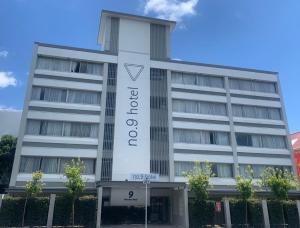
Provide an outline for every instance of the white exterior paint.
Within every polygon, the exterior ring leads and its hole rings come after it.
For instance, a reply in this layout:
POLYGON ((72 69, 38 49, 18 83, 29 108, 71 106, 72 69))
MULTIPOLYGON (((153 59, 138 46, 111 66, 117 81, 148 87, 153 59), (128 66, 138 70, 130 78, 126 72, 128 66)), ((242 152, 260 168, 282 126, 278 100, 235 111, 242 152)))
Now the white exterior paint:
MULTIPOLYGON (((86 91, 102 92, 106 95, 107 70, 97 76, 89 74, 43 70, 36 69, 35 61, 38 56, 59 57, 66 59, 71 59, 104 63, 106 67, 111 63, 117 64, 116 107, 114 121, 114 140, 112 156, 112 181, 124 181, 129 178, 129 173, 150 173, 150 68, 167 69, 168 81, 168 104, 170 145, 169 154, 170 175, 159 178, 161 182, 173 181, 178 182, 187 182, 184 177, 170 177, 174 171, 174 162, 200 162, 227 163, 235 165, 244 164, 283 165, 293 166, 290 148, 280 149, 245 147, 235 145, 235 133, 240 132, 245 133, 275 135, 287 137, 288 133, 286 119, 275 120, 233 117, 230 110, 231 104, 238 104, 280 108, 284 112, 280 88, 276 94, 259 92, 235 90, 230 89, 226 83, 224 88, 218 88, 172 83, 171 78, 171 71, 196 73, 222 77, 226 81, 232 78, 252 80, 259 80, 278 83, 278 77, 277 73, 244 69, 175 61, 167 59, 157 60, 150 59, 150 24, 156 21, 127 17, 120 17, 118 43, 118 53, 113 53, 39 44, 35 53, 25 102, 13 174, 11 183, 11 187, 18 187, 18 181, 25 181, 31 178, 30 174, 18 173, 19 169, 21 156, 73 157, 92 158, 98 159, 96 163, 101 165, 103 137, 103 129, 98 138, 60 137, 54 136, 30 135, 25 134, 26 123, 27 119, 39 119, 95 123, 104 126, 106 102, 104 97, 99 105, 91 105, 38 101, 31 100, 31 90, 33 85, 49 87, 74 89, 86 91), (202 144, 173 143, 172 133, 174 129, 186 129, 212 131, 222 131, 230 133, 231 145, 227 146, 202 144), (217 102, 227 105, 228 116, 172 112, 172 99, 217 102), (130 130, 137 130, 137 145, 132 147, 128 143, 130 130), (131 96, 138 97, 138 107, 130 107, 131 96), (137 121, 138 125, 133 128, 125 123, 129 118, 137 121), (128 114, 131 108, 137 108, 137 114, 128 114), (124 64, 130 68, 131 78, 124 64), (141 68, 140 76, 135 77, 141 68)), ((110 48, 110 22, 108 18, 101 26, 104 30, 101 39, 106 47, 110 48)), ((234 178, 214 178, 210 181, 217 186, 230 186, 235 184, 234 178)), ((45 174, 44 181, 53 183, 64 181, 61 175, 55 174, 45 174)), ((114 204, 119 205, 121 195, 129 189, 123 191, 113 190, 111 197, 116 200, 114 204)), ((92 175, 88 175, 89 182, 100 181, 92 175)), ((102 169, 99 165, 96 169, 102 169)))
POLYGON ((150 94, 150 63, 150 40, 150 25, 143 22, 130 21, 125 19, 120 19, 120 31, 118 65, 116 97, 115 131, 114 140, 113 164, 112 175, 112 181, 123 181, 128 179, 130 173, 150 173, 150 94), (131 35, 135 32, 135 36, 131 35), (133 160, 140 162, 133 162, 133 160))

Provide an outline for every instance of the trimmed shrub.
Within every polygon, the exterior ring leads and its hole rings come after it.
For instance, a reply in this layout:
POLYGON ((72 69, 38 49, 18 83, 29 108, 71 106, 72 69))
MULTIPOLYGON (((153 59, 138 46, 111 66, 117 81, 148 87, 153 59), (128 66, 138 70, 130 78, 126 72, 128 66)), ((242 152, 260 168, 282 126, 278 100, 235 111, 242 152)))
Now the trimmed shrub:
POLYGON ((298 211, 297 206, 295 201, 286 201, 284 204, 284 209, 286 217, 286 223, 289 224, 289 227, 299 227, 299 222, 298 211))
POLYGON ((83 196, 85 197, 80 197, 75 203, 75 224, 82 225, 83 225, 86 227, 95 227, 96 222, 96 218, 97 198, 94 196, 83 196))
MULTIPOLYGON (((259 226, 263 225, 263 214, 261 204, 261 202, 252 200, 247 202, 247 222, 249 225, 256 226, 260 227, 259 226)), ((246 203, 241 200, 231 200, 230 203, 230 207, 231 219, 232 225, 240 225, 245 224, 245 219, 246 215, 245 204, 246 203)))
MULTIPOLYGON (((75 201, 75 224, 78 225, 83 225, 86 227, 93 227, 94 224, 96 224, 96 210, 97 198, 93 196, 84 196, 75 201)), ((72 202, 71 198, 67 196, 58 196, 60 197, 56 197, 54 210, 53 221, 53 225, 56 226, 66 226, 71 224, 72 202)))
MULTIPOLYGON (((25 200, 25 198, 17 197, 7 197, 2 201, 2 206, 0 212, 0 226, 21 226, 22 216, 25 200)), ((30 226, 39 226, 46 225, 47 221, 49 202, 49 197, 39 197, 37 198, 30 198, 27 205, 25 217, 25 225, 30 226)))
POLYGON ((202 225, 209 225, 214 224, 215 207, 215 203, 214 201, 210 201, 196 202, 195 200, 189 199, 189 215, 190 227, 198 227, 202 225))
POLYGON ((283 224, 283 217, 281 203, 278 201, 268 201, 267 203, 268 207, 268 211, 269 215, 270 225, 278 225, 283 224))

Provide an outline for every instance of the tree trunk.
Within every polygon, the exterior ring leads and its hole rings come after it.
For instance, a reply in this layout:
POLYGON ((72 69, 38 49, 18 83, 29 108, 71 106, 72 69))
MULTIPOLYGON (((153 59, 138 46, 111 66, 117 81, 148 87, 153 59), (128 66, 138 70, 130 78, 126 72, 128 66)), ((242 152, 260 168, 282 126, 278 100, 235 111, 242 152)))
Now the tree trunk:
POLYGON ((283 227, 285 227, 286 223, 285 225, 285 220, 284 211, 283 202, 280 202, 281 206, 282 215, 283 221, 283 227))
POLYGON ((22 221, 22 227, 24 227, 25 216, 27 203, 28 199, 27 195, 26 197, 25 202, 23 210, 22 221))
POLYGON ((74 227, 74 218, 75 214, 74 216, 75 212, 74 207, 75 201, 73 198, 72 203, 72 227, 74 227))
POLYGON ((247 228, 248 226, 248 216, 247 203, 247 199, 245 202, 245 222, 247 228))

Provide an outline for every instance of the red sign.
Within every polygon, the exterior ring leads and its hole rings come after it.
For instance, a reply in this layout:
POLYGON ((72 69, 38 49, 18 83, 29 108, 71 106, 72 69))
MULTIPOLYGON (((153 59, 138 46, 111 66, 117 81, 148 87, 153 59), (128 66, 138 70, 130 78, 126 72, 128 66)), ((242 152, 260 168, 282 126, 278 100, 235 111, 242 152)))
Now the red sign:
POLYGON ((215 204, 215 211, 217 212, 221 212, 222 209, 221 202, 217 201, 215 204))

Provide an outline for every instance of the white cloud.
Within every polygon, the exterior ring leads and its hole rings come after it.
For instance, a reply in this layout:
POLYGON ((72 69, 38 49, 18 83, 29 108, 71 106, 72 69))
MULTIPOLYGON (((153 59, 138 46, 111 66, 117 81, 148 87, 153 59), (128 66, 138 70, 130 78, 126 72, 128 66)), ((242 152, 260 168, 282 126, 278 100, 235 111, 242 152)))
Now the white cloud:
POLYGON ((9 107, 4 105, 0 105, 0 111, 8 111, 13 112, 11 111, 16 112, 23 112, 21 111, 23 110, 12 107, 9 107))
POLYGON ((151 13, 151 12, 155 13, 158 17, 163 19, 174 20, 178 22, 181 22, 184 16, 191 16, 196 14, 195 8, 199 0, 146 0, 146 3, 144 9, 144 13, 147 14, 151 13))
POLYGON ((15 86, 17 85, 17 81, 12 72, 1 72, 0 70, 0 88, 5 88, 9 86, 15 86))
POLYGON ((2 51, 0 51, 0 57, 6 58, 8 55, 8 51, 4 50, 2 51))

